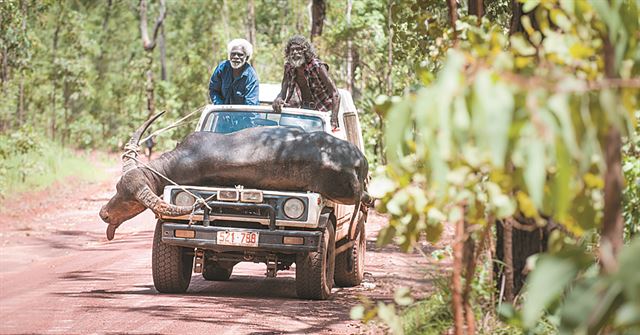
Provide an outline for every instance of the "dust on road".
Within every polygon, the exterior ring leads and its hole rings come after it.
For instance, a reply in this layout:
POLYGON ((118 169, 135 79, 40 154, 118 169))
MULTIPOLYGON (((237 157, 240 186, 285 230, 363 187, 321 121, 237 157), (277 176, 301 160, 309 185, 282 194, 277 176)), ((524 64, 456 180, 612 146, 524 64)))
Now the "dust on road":
MULTIPOLYGON (((266 268, 264 264, 241 263, 236 266, 229 282, 208 282, 195 273, 187 294, 160 294, 154 290, 151 274, 151 246, 155 220, 150 210, 121 226, 114 241, 106 241, 105 225, 98 216, 99 209, 113 194, 120 167, 104 167, 110 177, 100 182, 87 182, 70 178, 46 190, 25 194, 16 199, 4 199, 0 205, 0 318, 0 334, 80 334, 93 333, 108 334, 125 333, 164 334, 205 333, 228 334, 341 334, 380 333, 385 331, 374 325, 365 325, 349 318, 350 308, 359 303, 358 296, 389 302, 393 300, 393 291, 400 286, 410 287, 414 298, 422 298, 430 293, 432 276, 445 270, 449 264, 436 263, 416 252, 407 255, 394 246, 376 247, 377 232, 386 224, 386 218, 374 212, 370 214, 367 229, 367 250, 364 283, 355 288, 334 288, 332 299, 325 301, 309 301, 296 298, 294 281, 295 269, 279 272, 277 278, 268 279, 264 276, 266 268)), ((420 246, 428 256, 435 248, 425 243, 420 246)))

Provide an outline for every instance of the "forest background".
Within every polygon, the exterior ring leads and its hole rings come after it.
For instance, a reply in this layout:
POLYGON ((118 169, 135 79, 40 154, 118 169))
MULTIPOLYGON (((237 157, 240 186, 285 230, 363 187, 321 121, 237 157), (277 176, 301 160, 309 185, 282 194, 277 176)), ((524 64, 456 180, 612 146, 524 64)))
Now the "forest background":
MULTIPOLYGON (((295 33, 310 37, 338 86, 350 90, 360 111, 368 159, 377 176, 371 190, 383 200, 379 210, 390 214, 390 226, 384 232, 380 242, 396 242, 409 250, 418 239, 439 240, 443 222, 455 224, 458 238, 451 253, 454 259, 453 284, 441 298, 446 304, 444 327, 472 333, 479 306, 494 306, 496 300, 514 302, 518 309, 501 308, 503 318, 516 327, 540 333, 547 329, 623 330, 640 324, 639 287, 619 284, 630 280, 637 285, 638 271, 620 273, 616 259, 623 242, 629 244, 640 227, 640 168, 638 137, 638 2, 631 0, 555 1, 551 0, 441 1, 397 0, 312 1, 304 0, 136 1, 56 1, 0 0, 0 197, 41 184, 37 176, 73 173, 83 149, 119 152, 131 131, 157 110, 168 111, 157 127, 162 127, 208 103, 208 80, 215 66, 226 57, 226 44, 231 38, 246 38, 254 44, 253 64, 262 83, 281 81, 284 42, 295 33), (537 301, 518 294, 522 272, 529 250, 513 250, 510 231, 520 229, 538 234, 539 251, 550 249, 550 254, 538 263, 546 277, 528 284, 534 298, 551 285, 554 289, 537 301), (569 306, 593 307, 583 317, 569 315, 562 301, 568 295, 569 306), (600 235, 614 240, 612 253, 602 253, 600 235), (619 288, 618 292, 590 290, 606 284, 619 288), (616 184, 612 171, 624 174, 624 181, 616 184), (486 280, 473 281, 476 266, 486 280), (612 191, 617 200, 606 197, 607 184, 612 191), (623 154, 609 160, 608 152, 623 154), (619 140, 611 152, 611 138, 619 140), (494 277, 493 264, 501 264, 494 277)), ((406 332, 390 306, 365 302, 353 317, 380 318, 395 332, 406 332)), ((158 140, 160 149, 168 149, 193 129, 193 123, 163 134, 158 140)), ((398 305, 411 303, 399 297, 398 305)), ((431 326, 417 322, 423 331, 431 326)), ((628 264, 619 269, 638 269, 628 264)))

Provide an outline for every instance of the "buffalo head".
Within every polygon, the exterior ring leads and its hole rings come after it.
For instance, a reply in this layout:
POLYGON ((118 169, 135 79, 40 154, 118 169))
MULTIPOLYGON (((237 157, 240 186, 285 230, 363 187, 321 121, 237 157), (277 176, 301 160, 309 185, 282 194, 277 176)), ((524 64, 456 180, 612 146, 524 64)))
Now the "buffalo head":
POLYGON ((125 146, 125 152, 122 157, 123 163, 123 168, 122 175, 116 186, 116 194, 111 198, 107 204, 102 207, 99 214, 103 221, 109 224, 106 233, 109 240, 113 239, 116 230, 119 225, 141 213, 147 208, 151 209, 155 214, 172 215, 183 215, 191 212, 192 208, 190 207, 170 205, 157 196, 152 190, 160 188, 163 185, 153 185, 155 179, 150 179, 146 173, 139 168, 135 159, 137 157, 140 138, 152 122, 163 114, 161 113, 146 121, 143 125, 134 132, 130 140, 125 146))

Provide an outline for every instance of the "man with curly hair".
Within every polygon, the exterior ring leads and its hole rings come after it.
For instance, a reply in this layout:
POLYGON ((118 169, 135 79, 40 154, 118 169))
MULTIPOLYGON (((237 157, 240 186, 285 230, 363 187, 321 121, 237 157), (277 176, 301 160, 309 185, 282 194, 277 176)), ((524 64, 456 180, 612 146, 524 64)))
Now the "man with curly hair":
POLYGON ((280 112, 283 106, 302 108, 331 112, 331 124, 334 131, 338 128, 338 113, 340 102, 340 97, 337 88, 328 73, 329 66, 318 58, 313 47, 305 37, 297 35, 288 40, 285 49, 285 64, 281 90, 272 105, 276 112, 280 112))

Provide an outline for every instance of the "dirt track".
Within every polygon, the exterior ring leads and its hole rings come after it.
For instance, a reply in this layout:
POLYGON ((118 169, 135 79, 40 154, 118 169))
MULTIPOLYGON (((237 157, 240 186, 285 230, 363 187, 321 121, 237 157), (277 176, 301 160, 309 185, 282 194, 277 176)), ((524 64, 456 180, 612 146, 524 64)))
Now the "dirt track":
MULTIPOLYGON (((265 264, 240 263, 236 266, 229 282, 207 282, 200 275, 194 274, 188 292, 181 295, 160 294, 155 291, 151 276, 151 245, 155 221, 151 212, 147 211, 121 226, 112 242, 107 241, 104 233, 106 226, 97 215, 99 209, 113 193, 120 166, 107 167, 109 179, 98 183, 88 183, 70 179, 48 190, 27 194, 15 201, 4 200, 0 207, 0 334, 85 334, 89 333, 200 334, 342 334, 383 333, 376 325, 365 325, 349 318, 349 311, 361 295, 385 301, 393 300, 393 289, 402 286, 411 287, 415 298, 425 297, 430 289, 430 271, 442 271, 443 264, 433 264, 418 253, 404 254, 394 246, 375 247, 377 232, 385 223, 384 217, 372 212, 367 228, 367 253, 364 284, 354 288, 334 288, 333 297, 327 301, 309 301, 296 299, 293 270, 279 272, 276 279, 265 279, 265 264)), ((435 249, 423 243, 423 251, 428 254, 435 249)))

